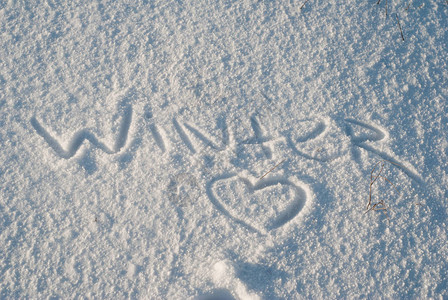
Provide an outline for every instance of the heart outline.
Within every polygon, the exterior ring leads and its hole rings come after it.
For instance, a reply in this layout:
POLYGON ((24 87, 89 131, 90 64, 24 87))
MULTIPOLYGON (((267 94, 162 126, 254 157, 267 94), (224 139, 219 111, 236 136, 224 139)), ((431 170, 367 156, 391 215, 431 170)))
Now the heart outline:
POLYGON ((308 188, 299 186, 295 184, 290 180, 282 177, 273 177, 263 180, 259 180, 254 183, 249 179, 241 176, 236 173, 229 173, 213 178, 207 185, 206 189, 209 199, 216 208, 227 217, 231 219, 238 224, 244 227, 250 231, 264 235, 268 232, 279 228, 285 225, 298 216, 305 206, 309 197, 308 188), (236 214, 231 212, 226 206, 220 198, 214 191, 215 184, 222 181, 231 179, 235 177, 238 180, 243 182, 251 193, 261 190, 270 186, 274 186, 278 184, 291 186, 294 190, 295 197, 288 205, 285 209, 275 216, 273 221, 268 224, 261 224, 264 229, 256 228, 259 226, 255 226, 244 220, 236 214))

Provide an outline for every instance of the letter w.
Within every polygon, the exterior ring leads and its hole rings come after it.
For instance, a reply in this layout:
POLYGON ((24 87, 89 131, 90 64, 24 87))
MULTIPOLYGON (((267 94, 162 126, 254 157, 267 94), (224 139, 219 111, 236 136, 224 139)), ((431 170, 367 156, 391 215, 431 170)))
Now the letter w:
POLYGON ((85 129, 82 130, 76 133, 70 142, 67 151, 62 146, 40 123, 34 116, 31 120, 31 124, 38 134, 44 138, 44 139, 49 145, 61 158, 68 159, 75 155, 84 142, 84 140, 88 140, 90 143, 108 154, 114 154, 120 151, 125 146, 129 131, 132 119, 132 107, 130 106, 125 108, 120 127, 118 137, 114 146, 112 149, 101 142, 92 133, 85 129))

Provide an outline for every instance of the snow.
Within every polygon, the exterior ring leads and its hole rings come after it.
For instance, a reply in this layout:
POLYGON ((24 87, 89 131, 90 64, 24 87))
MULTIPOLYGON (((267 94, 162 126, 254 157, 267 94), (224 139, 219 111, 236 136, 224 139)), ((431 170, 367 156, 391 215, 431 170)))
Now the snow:
POLYGON ((274 299, 329 298, 448 298, 447 188, 448 182, 448 4, 443 1, 341 1, 185 1, 11 1, 0 2, 0 298, 274 299), (378 176, 372 187, 372 203, 369 208, 369 184, 378 176), (388 210, 371 210, 381 200, 388 210), (377 163, 384 168, 370 174, 377 163))

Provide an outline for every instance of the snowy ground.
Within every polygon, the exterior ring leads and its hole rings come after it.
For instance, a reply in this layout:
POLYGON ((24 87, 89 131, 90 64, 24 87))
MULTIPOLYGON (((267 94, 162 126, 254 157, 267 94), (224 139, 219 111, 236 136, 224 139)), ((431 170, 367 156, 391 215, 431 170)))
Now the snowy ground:
POLYGON ((21 1, 0 1, 0 298, 59 298, 240 299, 357 298, 448 298, 447 185, 448 181, 448 4, 445 0, 343 1, 281 1, 253 0, 201 1, 21 1), (388 210, 367 211, 370 183, 374 178, 371 207, 382 200, 388 210), (372 180, 370 171, 380 161, 372 180), (403 42, 397 18, 403 31, 403 42))

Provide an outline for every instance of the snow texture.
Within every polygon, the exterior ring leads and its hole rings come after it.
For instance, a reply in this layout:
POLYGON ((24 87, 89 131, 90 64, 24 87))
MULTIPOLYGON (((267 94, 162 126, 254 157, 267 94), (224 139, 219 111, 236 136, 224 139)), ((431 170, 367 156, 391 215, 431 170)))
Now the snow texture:
POLYGON ((0 0, 0 298, 70 298, 209 299, 448 298, 448 241, 447 236, 448 160, 448 1, 436 0, 300 1, 237 0, 209 1, 153 0, 119 1, 0 0))

